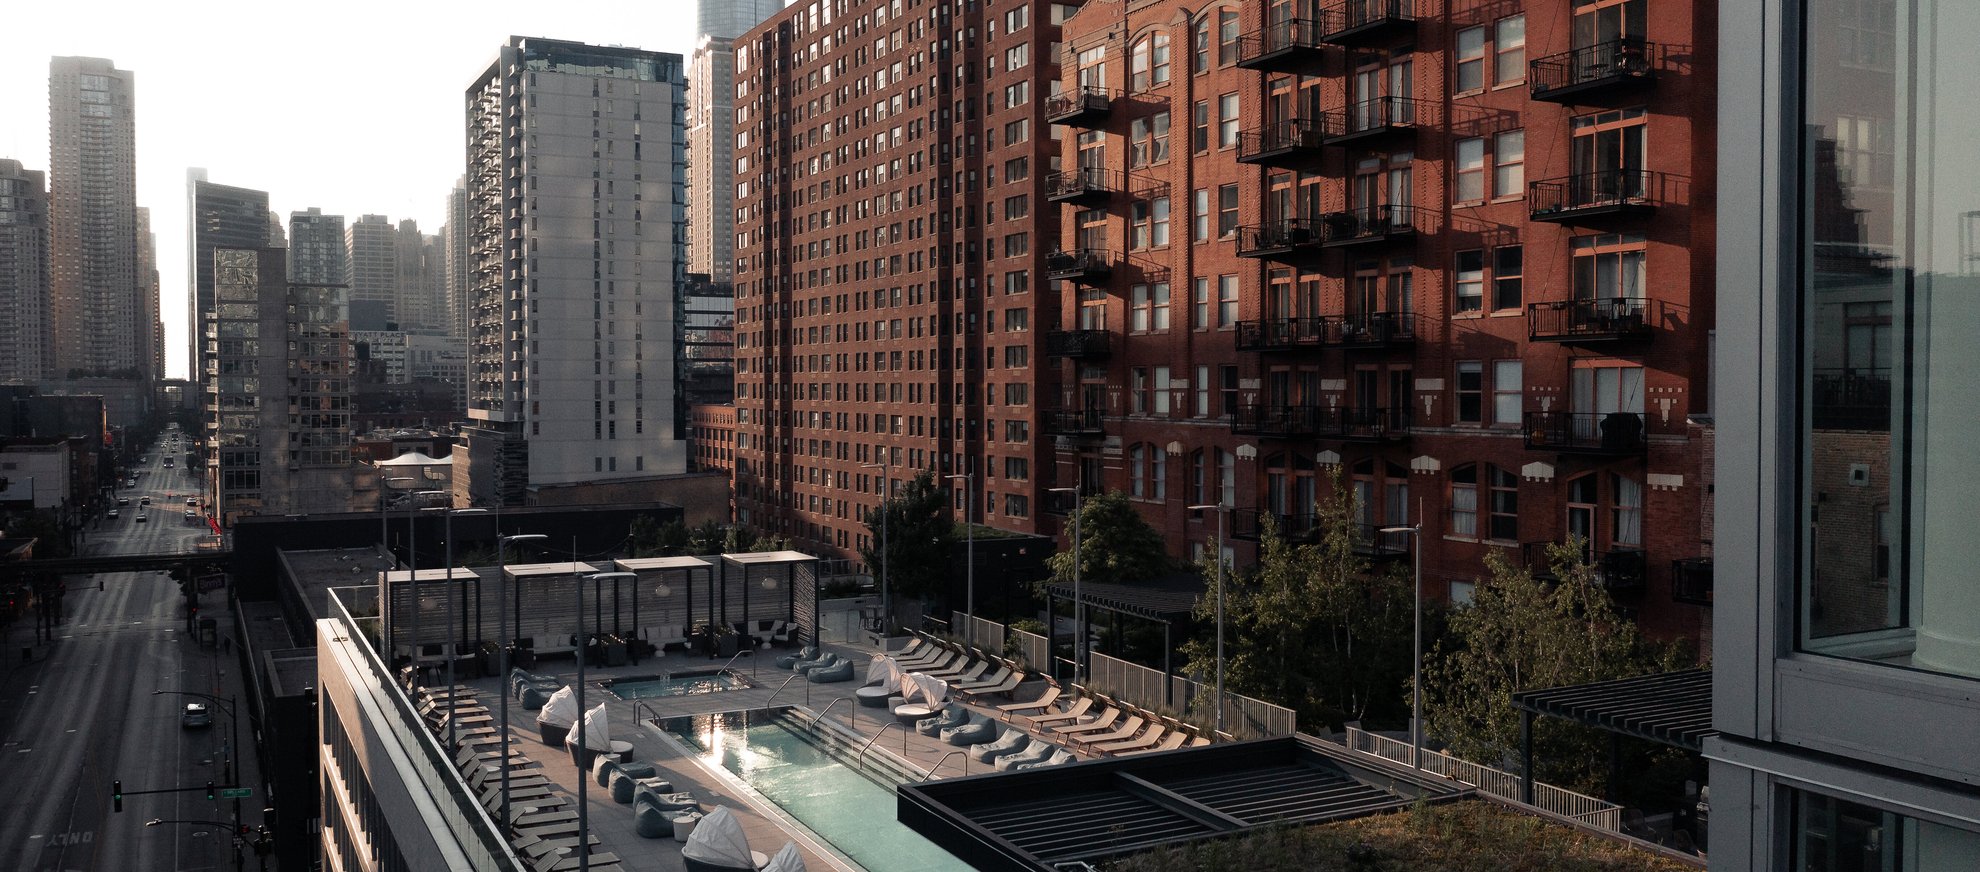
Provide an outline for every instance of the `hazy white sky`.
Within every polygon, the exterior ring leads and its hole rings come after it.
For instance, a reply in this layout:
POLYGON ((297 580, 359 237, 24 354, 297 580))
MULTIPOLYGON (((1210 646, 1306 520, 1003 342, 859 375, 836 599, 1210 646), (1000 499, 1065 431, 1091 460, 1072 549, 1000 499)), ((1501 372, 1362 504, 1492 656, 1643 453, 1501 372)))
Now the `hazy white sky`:
POLYGON ((329 2, 204 2, 24 0, 5 4, 6 52, 0 54, 0 156, 21 160, 30 170, 48 170, 47 74, 51 56, 101 56, 136 74, 138 205, 150 207, 158 246, 169 375, 184 376, 187 341, 186 169, 204 166, 213 182, 269 191, 271 209, 283 216, 314 205, 352 220, 365 213, 415 219, 427 234, 439 231, 447 194, 464 165, 463 93, 510 34, 639 47, 688 55, 693 48, 693 0, 633 2, 473 0, 333 0, 329 2))

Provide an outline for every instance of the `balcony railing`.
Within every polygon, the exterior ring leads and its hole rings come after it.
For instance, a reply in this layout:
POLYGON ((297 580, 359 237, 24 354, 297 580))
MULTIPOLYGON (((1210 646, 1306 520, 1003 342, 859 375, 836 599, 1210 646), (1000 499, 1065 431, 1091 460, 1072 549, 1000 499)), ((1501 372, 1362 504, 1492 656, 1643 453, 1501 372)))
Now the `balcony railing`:
POLYGON ((1572 102, 1571 97, 1596 96, 1603 92, 1614 92, 1647 85, 1652 81, 1651 56, 1654 45, 1638 38, 1625 37, 1607 41, 1530 61, 1530 80, 1532 99, 1559 102, 1572 102))
POLYGON ((1268 123, 1260 127, 1240 132, 1237 158, 1239 162, 1282 167, 1297 167, 1319 155, 1324 144, 1321 123, 1305 118, 1293 118, 1268 123))
POLYGON ((1232 428, 1234 433, 1275 437, 1311 437, 1323 433, 1323 419, 1331 417, 1332 410, 1310 405, 1250 404, 1236 408, 1232 428))
POLYGON ((1346 441, 1365 442, 1397 442, 1409 438, 1412 418, 1409 407, 1347 407, 1339 410, 1339 424, 1338 437, 1346 441))
POLYGON ((1111 262, 1106 251, 1102 249, 1079 249, 1068 251, 1055 251, 1048 254, 1045 260, 1046 274, 1049 279, 1062 280, 1085 284, 1097 284, 1105 281, 1111 276, 1111 262))
POLYGON ((1110 112, 1114 93, 1103 86, 1083 85, 1068 91, 1048 97, 1043 108, 1047 123, 1078 127, 1091 127, 1105 119, 1110 112))
POLYGON ((1277 258, 1317 252, 1323 242, 1321 230, 1312 221, 1305 219, 1290 219, 1259 225, 1247 225, 1239 228, 1237 253, 1240 257, 1277 258))
POLYGON ((1104 430, 1101 410, 1096 408, 1068 410, 1046 410, 1041 415, 1044 432, 1048 435, 1060 435, 1082 437, 1099 437, 1104 435, 1104 430))
POLYGON ((1324 58, 1325 46, 1319 38, 1319 23, 1312 20, 1293 19, 1269 24, 1261 31, 1240 36, 1238 50, 1238 67, 1275 72, 1300 72, 1324 58))
POLYGON ((1334 321, 1331 343, 1346 348, 1378 350, 1414 344, 1417 338, 1415 313, 1374 312, 1348 314, 1334 321))
POLYGON ((1398 559, 1409 555, 1410 533, 1381 533, 1382 525, 1370 524, 1356 524, 1357 531, 1356 553, 1367 558, 1379 560, 1398 559))
POLYGON ((1623 412, 1596 413, 1546 412, 1527 412, 1524 424, 1526 446, 1530 449, 1580 454, 1611 455, 1641 454, 1646 450, 1643 416, 1639 413, 1623 412))
POLYGON ((1571 343, 1603 343, 1651 339, 1654 326, 1650 318, 1650 301, 1640 298, 1615 297, 1547 302, 1528 304, 1529 340, 1571 343))
POLYGON ((1282 541, 1303 542, 1316 540, 1321 533, 1317 514, 1292 514, 1260 509, 1233 512, 1231 536, 1237 539, 1256 541, 1261 537, 1267 518, 1274 522, 1277 534, 1282 541))
POLYGON ((1046 336, 1046 353, 1048 357, 1061 357, 1073 359, 1104 359, 1111 354, 1111 333, 1103 329, 1049 331, 1046 336))
POLYGON ((1648 216, 1657 210, 1655 179, 1650 171, 1638 169, 1609 169, 1531 183, 1529 195, 1530 218, 1536 221, 1572 223, 1605 216, 1648 216))
POLYGON ((1239 322, 1236 346, 1239 351, 1268 351, 1318 347, 1325 344, 1330 335, 1330 325, 1325 317, 1296 317, 1239 322))
POLYGON ((1399 32, 1413 27, 1417 18, 1415 0, 1347 0, 1322 12, 1320 18, 1322 43, 1346 46, 1358 46, 1388 38, 1399 32))
POLYGON ((1101 202, 1111 197, 1117 190, 1110 171, 1101 167, 1080 167, 1075 169, 1053 173, 1046 178, 1045 195, 1048 200, 1055 202, 1090 203, 1101 202))
MULTIPOLYGON (((1618 547, 1608 551, 1583 550, 1582 558, 1594 571, 1594 582, 1610 592, 1640 590, 1644 585, 1647 561, 1645 552, 1639 548, 1618 547)), ((1559 581, 1548 552, 1556 542, 1528 542, 1521 545, 1522 557, 1535 578, 1551 581, 1559 581)))
POLYGON ((1416 232, 1416 208, 1408 205, 1380 205, 1324 214, 1321 219, 1325 245, 1331 247, 1372 244, 1414 236, 1416 232))
POLYGON ((1347 145, 1355 142, 1382 138, 1395 134, 1413 131, 1424 109, 1417 100, 1403 97, 1386 96, 1366 100, 1352 104, 1342 111, 1323 113, 1321 128, 1323 143, 1327 145, 1347 145))
POLYGON ((1710 607, 1713 603, 1713 559, 1709 557, 1696 557, 1673 560, 1672 565, 1672 575, 1671 588, 1673 601, 1710 607))
POLYGON ((1891 374, 1889 368, 1817 368, 1813 374, 1810 395, 1813 428, 1828 430, 1858 430, 1878 432, 1889 431, 1891 426, 1891 374))

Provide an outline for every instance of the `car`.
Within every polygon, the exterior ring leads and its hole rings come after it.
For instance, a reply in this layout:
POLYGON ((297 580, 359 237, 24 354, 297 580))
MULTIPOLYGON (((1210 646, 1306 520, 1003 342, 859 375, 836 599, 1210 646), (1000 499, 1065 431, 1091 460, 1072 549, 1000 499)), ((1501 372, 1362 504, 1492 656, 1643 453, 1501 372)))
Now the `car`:
POLYGON ((151 497, 147 495, 140 497, 140 506, 149 506, 151 503, 151 497))
POLYGON ((126 497, 121 497, 117 499, 117 506, 128 506, 130 503, 130 499, 126 497))
POLYGON ((184 519, 188 522, 193 522, 197 520, 198 516, 196 512, 190 509, 189 509, 184 512, 184 519))
POLYGON ((143 523, 148 521, 148 515, 142 511, 136 516, 135 521, 138 523, 143 523))
POLYGON ((211 717, 207 704, 195 702, 185 704, 181 716, 181 727, 188 729, 209 727, 211 723, 211 717))
POLYGON ((169 469, 174 468, 174 463, 172 460, 168 459, 163 462, 163 467, 169 469))
POLYGON ((196 507, 198 504, 198 498, 194 496, 189 496, 185 498, 185 504, 189 507, 196 507))
POLYGON ((120 515, 118 510, 114 508, 107 510, 106 517, 109 519, 118 519, 120 515))

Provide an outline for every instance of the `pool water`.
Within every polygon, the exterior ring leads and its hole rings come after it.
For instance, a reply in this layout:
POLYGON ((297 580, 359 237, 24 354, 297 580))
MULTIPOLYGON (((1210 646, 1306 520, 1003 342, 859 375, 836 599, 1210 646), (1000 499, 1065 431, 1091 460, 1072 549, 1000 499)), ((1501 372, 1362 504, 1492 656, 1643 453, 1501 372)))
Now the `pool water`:
MULTIPOLYGON (((865 776, 775 717, 774 709, 751 712, 667 719, 661 728, 701 754, 704 762, 719 764, 869 872, 972 872, 972 867, 894 819, 897 802, 893 789, 865 776)), ((752 846, 768 854, 779 846, 752 846)))
POLYGON ((745 688, 749 686, 745 679, 728 672, 719 672, 639 678, 620 678, 607 683, 607 688, 612 694, 623 700, 675 697, 720 692, 745 688))

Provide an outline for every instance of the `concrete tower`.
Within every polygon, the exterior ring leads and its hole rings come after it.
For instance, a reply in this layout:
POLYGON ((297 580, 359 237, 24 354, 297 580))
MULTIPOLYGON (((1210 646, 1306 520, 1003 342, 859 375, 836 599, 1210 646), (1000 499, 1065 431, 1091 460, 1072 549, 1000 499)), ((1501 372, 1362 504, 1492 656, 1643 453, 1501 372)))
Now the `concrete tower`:
POLYGON ((0 371, 0 382, 35 383, 48 376, 51 350, 50 325, 47 312, 50 289, 49 246, 49 204, 44 172, 25 170, 17 160, 0 159, 0 326, 0 371))
POLYGON ((145 320, 139 263, 135 173, 134 76, 105 59, 61 57, 50 60, 51 189, 50 203, 53 367, 56 374, 136 374, 149 366, 153 336, 150 321, 145 320))

